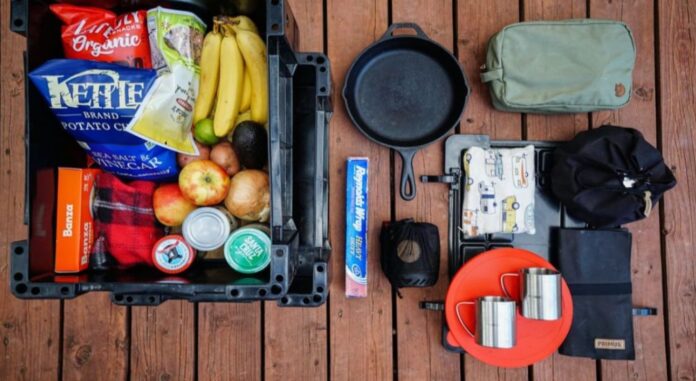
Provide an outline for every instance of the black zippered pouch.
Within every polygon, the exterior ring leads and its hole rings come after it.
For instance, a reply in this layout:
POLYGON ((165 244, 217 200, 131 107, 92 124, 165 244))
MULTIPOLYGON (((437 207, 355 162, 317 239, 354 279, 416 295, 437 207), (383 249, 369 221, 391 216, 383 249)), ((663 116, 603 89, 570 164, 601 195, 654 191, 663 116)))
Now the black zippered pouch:
POLYGON ((587 357, 597 359, 611 359, 634 360, 634 355, 632 291, 630 265, 631 247, 631 233, 622 229, 591 230, 587 229, 558 229, 558 256, 559 268, 570 289, 573 300, 573 321, 569 334, 559 349, 559 353, 570 356, 587 357))

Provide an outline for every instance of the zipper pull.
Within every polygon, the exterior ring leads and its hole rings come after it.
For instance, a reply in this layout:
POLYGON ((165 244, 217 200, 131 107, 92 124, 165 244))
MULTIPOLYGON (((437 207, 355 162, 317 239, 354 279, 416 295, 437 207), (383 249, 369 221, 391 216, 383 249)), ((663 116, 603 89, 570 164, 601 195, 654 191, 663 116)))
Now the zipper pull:
POLYGON ((646 190, 644 193, 644 199, 645 205, 644 214, 646 218, 650 215, 652 208, 651 192, 646 190))

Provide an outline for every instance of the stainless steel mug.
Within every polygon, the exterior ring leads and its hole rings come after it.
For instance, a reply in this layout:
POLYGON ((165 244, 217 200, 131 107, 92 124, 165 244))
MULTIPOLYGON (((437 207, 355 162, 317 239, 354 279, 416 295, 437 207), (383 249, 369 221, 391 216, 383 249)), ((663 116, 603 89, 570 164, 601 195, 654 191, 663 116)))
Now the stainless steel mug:
POLYGON ((512 299, 498 296, 484 296, 472 301, 465 301, 457 303, 455 310, 458 319, 468 334, 474 337, 476 343, 482 346, 495 348, 508 349, 514 347, 516 343, 516 303, 512 299), (475 333, 471 331, 461 318, 460 307, 465 305, 474 305, 476 312, 476 326, 475 333))
POLYGON ((544 268, 525 268, 516 273, 506 273, 501 275, 500 280, 501 287, 506 296, 511 297, 505 285, 505 277, 520 277, 520 292, 519 296, 521 305, 521 314, 526 318, 540 320, 556 320, 561 318, 562 310, 561 274, 556 270, 544 268))

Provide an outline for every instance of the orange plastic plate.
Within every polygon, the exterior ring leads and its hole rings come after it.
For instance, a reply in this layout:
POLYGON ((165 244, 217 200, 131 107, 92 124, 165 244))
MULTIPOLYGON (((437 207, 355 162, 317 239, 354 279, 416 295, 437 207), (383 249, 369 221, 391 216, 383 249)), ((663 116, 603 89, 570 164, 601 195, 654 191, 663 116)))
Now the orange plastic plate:
MULTIPOLYGON (((446 320, 451 334, 465 351, 479 360, 488 364, 501 367, 524 367, 545 359, 556 351, 567 335, 571 327, 573 311, 571 294, 564 279, 562 283, 562 318, 555 321, 530 320, 522 317, 518 306, 517 319, 517 342, 515 347, 510 349, 499 349, 479 346, 466 331, 457 318, 455 310, 456 304, 462 301, 472 301, 481 296, 493 295, 504 296, 499 279, 502 273, 515 272, 527 267, 539 267, 555 269, 548 261, 529 251, 511 248, 493 250, 480 254, 469 261, 457 272, 448 289, 445 305, 446 320)), ((475 327, 475 306, 460 306, 460 313, 465 323, 470 327, 475 327)), ((518 299, 519 291, 519 280, 507 278, 505 284, 512 296, 518 299)))

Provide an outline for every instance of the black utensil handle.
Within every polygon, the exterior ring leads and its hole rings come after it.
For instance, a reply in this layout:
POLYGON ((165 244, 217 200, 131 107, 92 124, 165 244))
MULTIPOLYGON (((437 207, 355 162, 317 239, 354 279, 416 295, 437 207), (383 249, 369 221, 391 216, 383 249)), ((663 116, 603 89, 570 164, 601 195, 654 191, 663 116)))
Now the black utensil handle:
POLYGON ((389 27, 384 35, 379 39, 382 40, 388 39, 394 37, 393 34, 396 30, 403 29, 410 29, 415 31, 417 36, 424 38, 429 38, 418 25, 414 23, 392 23, 389 27))
POLYGON ((416 196, 416 181, 413 169, 413 159, 417 151, 418 150, 412 149, 402 150, 398 150, 398 151, 402 159, 402 170, 400 192, 401 198, 407 201, 413 200, 416 196))

